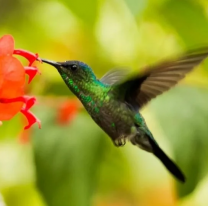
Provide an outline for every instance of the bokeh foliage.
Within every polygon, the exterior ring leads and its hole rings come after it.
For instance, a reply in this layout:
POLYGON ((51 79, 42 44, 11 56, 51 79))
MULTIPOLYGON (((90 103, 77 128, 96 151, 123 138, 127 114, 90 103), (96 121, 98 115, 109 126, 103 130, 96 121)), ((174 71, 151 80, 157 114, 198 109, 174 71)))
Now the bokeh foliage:
MULTIPOLYGON (((93 122, 84 110, 80 109, 79 114, 65 126, 57 123, 57 116, 60 111, 59 106, 68 98, 72 98, 72 94, 64 84, 56 71, 48 65, 37 65, 43 73, 27 88, 27 92, 37 96, 38 102, 35 112, 42 121, 42 130, 34 128, 28 133, 22 133, 23 123, 21 115, 17 115, 13 120, 4 123, 0 128, 0 190, 2 197, 1 201, 8 206, 30 205, 39 206, 47 205, 52 206, 66 205, 79 206, 129 205, 180 206, 206 206, 208 201, 206 193, 208 189, 207 162, 208 134, 208 63, 206 61, 198 67, 177 87, 162 95, 150 103, 142 112, 152 132, 163 149, 173 158, 186 174, 187 178, 187 184, 177 183, 157 160, 153 156, 138 149, 128 144, 123 148, 115 148, 108 137, 93 122), (31 141, 24 145, 18 143, 18 138, 25 134, 30 136, 31 141)), ((187 50, 208 45, 208 4, 206 0, 139 0, 89 0, 85 1, 57 0, 50 1, 12 0, 8 1, 0 0, 0 36, 9 33, 14 36, 16 43, 16 48, 21 48, 36 52, 42 57, 58 61, 63 61, 67 59, 76 59, 89 63, 99 78, 112 67, 126 67, 135 72, 145 66, 182 53, 187 50)))

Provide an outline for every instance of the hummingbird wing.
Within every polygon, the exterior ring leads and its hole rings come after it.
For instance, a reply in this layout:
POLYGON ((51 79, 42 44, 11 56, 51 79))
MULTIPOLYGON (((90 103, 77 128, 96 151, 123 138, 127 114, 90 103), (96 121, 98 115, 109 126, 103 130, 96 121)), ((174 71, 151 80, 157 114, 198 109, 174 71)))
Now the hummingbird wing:
POLYGON ((120 69, 115 69, 111 70, 104 75, 100 80, 101 82, 105 84, 112 85, 117 84, 117 83, 122 81, 127 75, 129 72, 128 70, 120 69))
POLYGON ((134 103, 140 108, 150 101, 152 99, 166 91, 178 83, 178 81, 185 77, 186 73, 187 73, 204 60, 208 55, 208 49, 203 49, 190 52, 178 59, 172 61, 164 62, 155 66, 147 68, 137 76, 129 79, 115 86, 123 95, 124 93, 124 98, 127 102, 134 103))

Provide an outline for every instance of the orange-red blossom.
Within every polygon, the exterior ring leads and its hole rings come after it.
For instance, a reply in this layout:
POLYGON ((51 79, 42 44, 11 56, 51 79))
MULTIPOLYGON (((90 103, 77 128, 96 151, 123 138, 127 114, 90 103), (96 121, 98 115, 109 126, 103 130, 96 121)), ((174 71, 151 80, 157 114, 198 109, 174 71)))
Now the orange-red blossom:
POLYGON ((39 118, 38 120, 33 113, 29 111, 31 107, 35 104, 37 98, 28 96, 24 95, 25 78, 25 74, 29 75, 29 84, 38 72, 37 68, 32 66, 33 62, 37 60, 40 61, 37 54, 34 54, 24 50, 18 49, 19 50, 14 49, 14 38, 10 35, 4 35, 0 40, 0 123, 5 120, 9 120, 13 117, 20 111, 28 120, 28 125, 24 128, 26 129, 30 128, 33 124, 37 122, 40 128, 41 127, 39 118), (29 62, 28 66, 24 67, 18 59, 13 56, 14 54, 22 56, 26 58, 29 62))

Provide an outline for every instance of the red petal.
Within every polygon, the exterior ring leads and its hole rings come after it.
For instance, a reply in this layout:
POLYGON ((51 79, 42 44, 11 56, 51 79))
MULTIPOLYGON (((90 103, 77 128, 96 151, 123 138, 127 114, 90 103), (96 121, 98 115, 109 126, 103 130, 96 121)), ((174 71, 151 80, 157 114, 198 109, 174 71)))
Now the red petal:
POLYGON ((29 75, 28 85, 30 82, 31 82, 38 72, 39 73, 40 73, 38 69, 36 68, 38 67, 32 67, 28 66, 23 68, 25 68, 25 73, 29 75))
POLYGON ((15 98, 23 95, 23 89, 25 78, 25 72, 23 67, 19 61, 15 58, 11 56, 1 56, 0 59, 0 111, 0 119, 3 120, 7 120, 11 119, 14 115, 20 111, 24 103, 17 99, 13 99, 15 98), (4 99, 10 99, 10 101, 6 103, 4 99))
POLYGON ((10 99, 6 99, 0 98, 0 102, 3 103, 10 103, 15 102, 19 101, 17 102, 22 102, 26 104, 25 109, 28 110, 33 106, 36 101, 36 99, 37 98, 28 96, 24 95, 26 96, 22 96, 10 99))
POLYGON ((14 103, 4 104, 0 103, 0 119, 1 121, 8 120, 9 120, 17 114, 21 109, 24 103, 20 102, 16 102, 14 103))
POLYGON ((36 100, 36 98, 35 97, 25 96, 24 97, 26 101, 25 102, 26 104, 24 110, 28 110, 35 104, 36 100))
POLYGON ((0 39, 0 56, 5 55, 11 55, 13 54, 14 46, 14 40, 12 36, 10 35, 5 35, 1 38, 0 39))
POLYGON ((11 56, 6 56, 4 57, 0 57, 0 98, 13 98, 17 96, 21 96, 22 94, 17 95, 17 90, 20 91, 20 87, 22 89, 24 85, 25 79, 25 72, 24 68, 19 61, 15 58, 11 56))
POLYGON ((37 122, 37 123, 40 129, 41 127, 41 122, 40 121, 34 114, 27 110, 23 109, 22 108, 21 113, 24 114, 28 121, 28 125, 25 127, 23 128, 25 129, 29 129, 33 124, 37 122))
POLYGON ((16 48, 13 53, 14 54, 15 54, 25 57, 29 62, 29 66, 31 66, 34 62, 35 61, 37 60, 41 62, 41 60, 38 56, 38 54, 35 54, 25 50, 20 49, 16 50, 16 48))
POLYGON ((7 120, 13 117, 16 113, 20 111, 21 109, 24 110, 28 110, 35 104, 36 100, 36 98, 35 97, 25 96, 21 96, 19 97, 8 99, 4 99, 0 98, 0 119, 3 120, 7 120), (25 104, 25 105, 24 109, 22 109, 22 108, 23 104, 24 102, 25 104), (12 103, 14 104, 11 104, 12 103))
POLYGON ((17 97, 19 98, 7 99, 1 99, 0 97, 0 120, 8 120, 10 119, 20 111, 24 103, 24 102, 22 98, 22 97, 17 97))
POLYGON ((59 109, 58 111, 58 115, 57 119, 59 124, 66 124, 73 120, 76 116, 78 112, 80 105, 79 101, 76 99, 72 100, 68 100, 63 103, 62 104, 59 109))
POLYGON ((5 99, 1 98, 0 101, 0 103, 10 103, 17 102, 21 102, 25 103, 27 99, 23 96, 19 96, 21 97, 18 97, 10 99, 5 99))

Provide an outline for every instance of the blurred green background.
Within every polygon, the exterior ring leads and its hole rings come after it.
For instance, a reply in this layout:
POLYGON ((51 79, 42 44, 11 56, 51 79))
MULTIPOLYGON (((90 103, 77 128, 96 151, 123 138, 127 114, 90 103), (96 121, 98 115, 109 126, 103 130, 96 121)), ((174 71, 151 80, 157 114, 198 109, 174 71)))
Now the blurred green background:
MULTIPOLYGON (((187 176, 187 182, 183 184, 178 183, 155 157, 129 144, 122 148, 115 148, 110 139, 91 119, 67 88, 54 68, 37 63, 42 75, 36 77, 32 83, 26 89, 28 94, 37 96, 38 102, 32 111, 42 120, 42 130, 37 129, 37 124, 30 131, 22 131, 26 123, 21 114, 16 115, 11 121, 4 122, 0 129, 0 206, 138 206, 207 206, 208 202, 208 102, 208 61, 204 61, 175 88, 157 98, 142 110, 145 119, 156 139, 167 154, 174 159, 187 176)), ((208 45, 208 0, 85 0, 55 0, 51 1, 11 0, 0 0, 0 35, 9 34, 14 36, 16 43, 15 47, 25 49, 35 53, 39 53, 40 57, 58 61, 70 60, 74 59, 86 62, 93 68, 98 77, 114 67, 127 67, 134 72, 147 65, 152 64, 182 53, 186 50, 208 45)))

